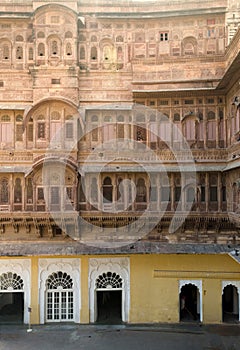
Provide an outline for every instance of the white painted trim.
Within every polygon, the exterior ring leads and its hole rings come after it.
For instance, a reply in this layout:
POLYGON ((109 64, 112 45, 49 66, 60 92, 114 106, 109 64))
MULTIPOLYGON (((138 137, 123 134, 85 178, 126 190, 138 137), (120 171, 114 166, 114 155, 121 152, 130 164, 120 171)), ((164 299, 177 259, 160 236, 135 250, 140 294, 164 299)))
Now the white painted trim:
POLYGON ((29 323, 29 314, 28 309, 31 305, 31 263, 30 259, 9 259, 5 260, 0 260, 0 274, 10 272, 15 273, 20 276, 21 276, 22 279, 24 284, 23 288, 24 296, 24 312, 23 321, 25 324, 29 323))
POLYGON ((81 264, 81 260, 77 258, 65 259, 67 258, 59 259, 55 258, 51 259, 50 258, 46 259, 39 259, 39 294, 40 316, 40 323, 43 324, 45 323, 46 287, 46 280, 52 273, 60 271, 65 272, 70 275, 73 280, 73 291, 74 311, 74 315, 73 322, 80 323, 81 294, 81 283, 80 274, 81 264))
POLYGON ((199 302, 200 318, 200 322, 203 322, 203 312, 202 295, 202 280, 179 280, 179 295, 180 295, 182 287, 186 285, 191 284, 197 287, 199 292, 200 297, 199 302))
POLYGON ((227 280, 229 281, 222 281, 222 296, 223 294, 224 288, 230 285, 235 286, 237 288, 238 298, 238 303, 239 311, 238 309, 239 319, 239 323, 240 321, 240 281, 233 281, 227 280))
POLYGON ((129 258, 90 258, 89 261, 89 300, 90 318, 90 322, 95 322, 97 318, 97 313, 96 290, 95 283, 98 276, 105 272, 114 272, 120 275, 123 281, 123 285, 121 289, 117 289, 122 291, 122 322, 129 322, 130 298, 130 265, 129 258))

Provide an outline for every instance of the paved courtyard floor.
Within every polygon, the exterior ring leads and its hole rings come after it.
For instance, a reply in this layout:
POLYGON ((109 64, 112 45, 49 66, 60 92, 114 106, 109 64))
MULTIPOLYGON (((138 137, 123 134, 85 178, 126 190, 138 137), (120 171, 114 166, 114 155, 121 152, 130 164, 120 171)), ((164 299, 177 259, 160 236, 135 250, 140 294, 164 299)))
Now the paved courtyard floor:
POLYGON ((104 326, 84 325, 55 324, 51 325, 32 326, 32 332, 27 332, 28 327, 24 326, 5 325, 0 327, 0 350, 86 350, 178 350, 240 350, 240 325, 219 325, 205 326, 189 324, 167 325, 167 324, 151 326, 135 325, 104 326))

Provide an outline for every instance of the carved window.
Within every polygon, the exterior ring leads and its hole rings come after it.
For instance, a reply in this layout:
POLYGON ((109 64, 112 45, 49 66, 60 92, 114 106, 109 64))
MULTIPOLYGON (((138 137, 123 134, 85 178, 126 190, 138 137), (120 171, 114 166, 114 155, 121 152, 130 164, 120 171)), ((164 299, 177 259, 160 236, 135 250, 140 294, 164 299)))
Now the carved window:
POLYGON ((51 204, 59 204, 60 202, 60 188, 56 186, 52 186, 54 187, 51 187, 51 204))
POLYGON ((44 38, 45 36, 44 32, 41 31, 37 33, 37 38, 44 38))
POLYGON ((66 46, 66 54, 67 56, 71 56, 72 54, 72 47, 70 43, 67 43, 66 46))
POLYGON ((97 42, 97 36, 93 35, 92 37, 91 35, 91 42, 97 42))
POLYGON ((139 141, 145 142, 146 140, 146 129, 143 127, 138 125, 137 127, 136 125, 136 140, 139 141))
POLYGON ((15 273, 9 272, 5 273, 3 273, 0 277, 0 290, 23 290, 24 286, 24 285, 23 281, 21 277, 15 273))
POLYGON ((80 48, 80 59, 82 59, 82 60, 86 58, 85 48, 86 47, 82 46, 80 48))
POLYGON ((45 56, 45 45, 42 43, 41 42, 38 46, 38 56, 45 56))
POLYGON ((186 201, 189 203, 193 203, 195 199, 195 191, 193 187, 188 187, 187 190, 186 197, 186 201))
POLYGON ((23 42, 24 40, 22 36, 21 35, 17 35, 16 38, 16 42, 23 42))
POLYGON ((136 191, 136 202, 146 202, 147 198, 146 196, 147 194, 145 182, 143 178, 141 178, 137 180, 136 191))
POLYGON ((217 191, 218 190, 217 183, 217 176, 215 175, 210 175, 209 181, 210 185, 210 189, 209 187, 210 193, 210 201, 213 202, 217 202, 218 198, 217 191))
POLYGON ((65 33, 65 38, 68 38, 69 39, 73 37, 73 36, 72 32, 68 31, 65 33))
POLYGON ((162 186, 161 189, 161 201, 166 202, 170 201, 170 187, 168 186, 162 186))
POLYGON ((30 177, 27 181, 27 187, 26 191, 27 195, 27 203, 32 203, 33 201, 33 187, 32 180, 30 177))
POLYGON ((110 177, 106 177, 103 182, 103 200, 105 203, 112 202, 113 196, 113 190, 112 181, 110 177))
POLYGON ((37 127, 37 135, 38 139, 45 139, 45 123, 43 122, 38 122, 37 127))
POLYGON ((57 55, 59 54, 58 50, 59 50, 57 41, 55 40, 54 39, 51 43, 51 55, 57 55))
POLYGON ((91 136, 91 138, 93 142, 97 142, 98 140, 98 129, 97 125, 92 125, 91 136))
POLYGON ((92 178, 91 183, 91 201, 94 203, 98 202, 98 191, 97 180, 96 178, 92 178))
POLYGON ((16 59, 21 60, 23 59, 23 50, 22 46, 18 46, 16 50, 16 59))
POLYGON ((95 285, 97 289, 101 289, 112 288, 114 289, 123 287, 123 281, 121 277, 121 276, 114 272, 106 272, 101 275, 96 279, 96 283, 95 285))
POLYGON ((44 188, 42 187, 38 187, 37 190, 37 200, 40 201, 44 201, 45 197, 44 196, 44 188))
POLYGON ((119 60, 123 60, 123 51, 122 47, 119 46, 117 49, 117 59, 119 60))
POLYGON ((18 178, 15 180, 14 193, 14 203, 21 203, 22 201, 22 189, 21 180, 22 179, 18 178))
POLYGON ((16 141, 23 141, 23 131, 24 133, 23 119, 21 115, 18 115, 16 118, 16 141))
POLYGON ((33 59, 33 48, 31 48, 33 47, 29 48, 28 55, 28 60, 32 61, 33 59))
POLYGON ((58 287, 61 287, 63 289, 72 289, 73 287, 73 282, 71 276, 66 273, 64 273, 60 271, 54 273, 48 277, 46 284, 48 289, 52 290, 54 289, 58 289, 58 287))
POLYGON ((73 139, 74 133, 74 126, 72 122, 69 122, 65 124, 65 135, 66 139, 73 139))
POLYGON ((117 139, 124 139, 124 124, 117 124, 117 139))
POLYGON ((32 142, 33 140, 33 121, 31 117, 27 125, 27 138, 29 142, 32 142))
POLYGON ((208 121, 207 126, 207 130, 208 140, 215 141, 216 139, 216 121, 214 120, 210 121, 208 121))
POLYGON ((9 60, 10 58, 10 45, 6 44, 4 44, 3 47, 3 59, 5 60, 9 60))
POLYGON ((91 60, 97 60, 97 49, 95 46, 91 48, 91 60))
POLYGON ((1 180, 0 185, 0 203, 3 204, 8 204, 9 202, 9 186, 8 179, 5 178, 1 180))

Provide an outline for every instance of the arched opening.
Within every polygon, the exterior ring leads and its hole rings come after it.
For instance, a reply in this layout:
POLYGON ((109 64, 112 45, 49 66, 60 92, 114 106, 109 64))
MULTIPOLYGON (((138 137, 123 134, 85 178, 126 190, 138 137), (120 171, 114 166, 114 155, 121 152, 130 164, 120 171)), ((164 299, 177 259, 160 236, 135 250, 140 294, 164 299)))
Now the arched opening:
POLYGON ((122 322, 122 292, 123 282, 121 276, 117 273, 109 271, 105 273, 105 272, 96 279, 95 288, 96 286, 96 298, 95 302, 96 312, 96 316, 97 323, 113 324, 118 324, 122 322))
POLYGON ((200 294, 198 288, 194 285, 190 283, 185 285, 181 288, 180 297, 179 304, 180 302, 180 321, 185 322, 201 321, 200 320, 200 294))
POLYGON ((48 278, 46 282, 46 322, 57 322, 74 321, 74 309, 73 286, 73 281, 70 275, 61 271, 57 271, 59 272, 52 273, 48 278))
POLYGON ((225 322, 230 323, 239 322, 239 299, 237 287, 232 285, 228 285, 223 289, 222 302, 222 321, 225 322))
POLYGON ((113 199, 113 189, 112 182, 110 177, 106 177, 103 182, 103 202, 106 203, 111 203, 113 199))
POLYGON ((24 285, 23 280, 20 276, 15 273, 9 272, 3 273, 0 277, 0 323, 9 324, 13 323, 14 324, 23 323, 24 311, 24 293, 23 289, 24 285))

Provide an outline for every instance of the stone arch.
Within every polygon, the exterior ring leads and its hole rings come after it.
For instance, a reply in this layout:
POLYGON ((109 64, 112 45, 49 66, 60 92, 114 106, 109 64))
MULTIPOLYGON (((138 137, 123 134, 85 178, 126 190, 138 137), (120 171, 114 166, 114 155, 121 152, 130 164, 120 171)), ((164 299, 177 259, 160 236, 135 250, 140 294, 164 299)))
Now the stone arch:
POLYGON ((30 259, 9 259, 0 261, 1 276, 6 275, 8 276, 8 284, 9 290, 4 288, 8 285, 2 285, 2 280, 1 283, 0 290, 8 292, 14 289, 14 284, 17 283, 16 288, 24 293, 23 321, 26 325, 29 321, 29 314, 28 309, 31 305, 31 263, 30 259), (13 277, 14 275, 19 276, 17 279, 13 277), (12 277, 8 274, 11 273, 12 277))
POLYGON ((46 317, 45 313, 47 281, 50 276, 55 273, 56 274, 60 271, 69 275, 72 280, 73 298, 73 317, 72 321, 76 323, 80 322, 81 295, 81 275, 81 260, 77 258, 67 259, 39 259, 39 293, 40 315, 40 323, 44 325, 46 317))
MULTIPOLYGON (((128 258, 93 258, 89 260, 89 300, 90 318, 90 322, 95 322, 97 317, 96 292, 99 285, 95 283, 99 280, 99 276, 103 276, 103 274, 109 273, 109 279, 115 280, 118 287, 118 289, 122 290, 122 322, 129 322, 130 298, 130 267, 128 258)), ((105 279, 106 283, 104 285, 110 290, 116 289, 114 284, 108 282, 108 275, 105 279)))
MULTIPOLYGON (((238 320, 236 321, 240 322, 240 281, 222 281, 222 297, 224 296, 224 292, 227 287, 231 286, 235 288, 236 290, 238 299, 236 300, 235 301, 235 305, 233 305, 233 313, 236 312, 234 313, 238 314, 238 320)), ((223 297, 222 300, 222 308, 223 320, 224 318, 224 313, 223 315, 224 310, 223 303, 223 297)))
MULTIPOLYGON (((180 280, 179 283, 179 297, 181 294, 182 288, 187 285, 192 285, 196 287, 199 293, 199 300, 197 300, 198 304, 197 307, 199 310, 199 314, 200 322, 204 321, 203 320, 203 313, 202 296, 202 281, 200 280, 180 280)), ((179 310, 181 310, 181 309, 180 300, 179 303, 179 310)), ((180 315, 180 312, 179 313, 180 315)))
POLYGON ((185 55, 196 55, 197 53, 197 39, 195 37, 191 36, 187 37, 185 37, 182 42, 182 54, 185 55))

